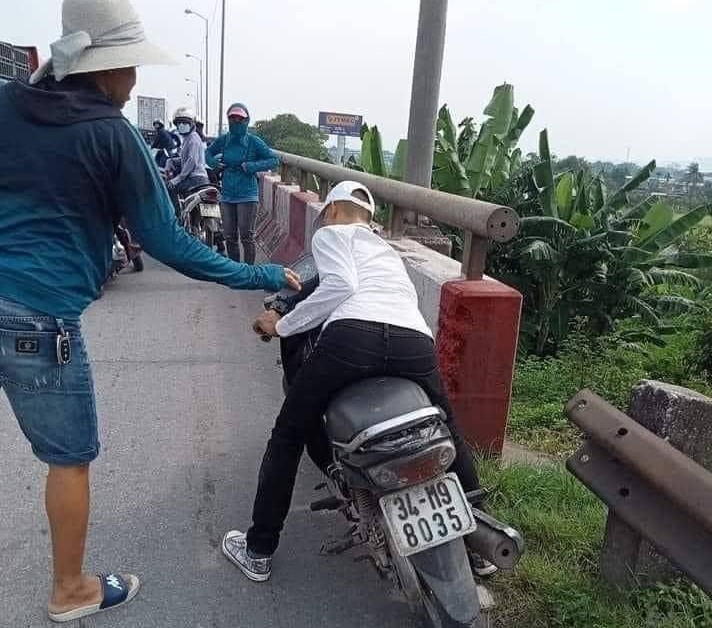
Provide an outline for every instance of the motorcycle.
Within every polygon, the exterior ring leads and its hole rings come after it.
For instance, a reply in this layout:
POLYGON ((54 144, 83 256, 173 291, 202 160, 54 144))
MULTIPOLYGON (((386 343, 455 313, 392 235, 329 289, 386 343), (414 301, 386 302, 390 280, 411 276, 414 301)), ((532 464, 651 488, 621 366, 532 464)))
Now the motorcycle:
POLYGON ((144 269, 144 265, 141 246, 133 240, 130 232, 122 220, 115 228, 113 237, 112 256, 112 265, 110 274, 110 278, 114 278, 124 269, 131 264, 136 272, 142 272, 144 269))
MULTIPOLYGON (((311 511, 336 511, 345 518, 350 527, 345 537, 323 544, 322 553, 328 555, 340 554, 353 548, 362 548, 380 576, 391 583, 412 610, 434 628, 483 628, 485 618, 464 539, 470 548, 502 569, 513 569, 521 557, 524 545, 521 535, 509 525, 498 521, 480 509, 487 492, 483 490, 465 493, 457 476, 448 472, 457 455, 442 409, 433 406, 424 391, 411 380, 382 377, 360 381, 346 388, 332 400, 323 418, 323 425, 331 444, 334 458, 326 479, 316 490, 327 490, 329 495, 311 504, 311 511)), ((284 315, 294 308, 296 292, 286 289, 265 299, 264 307, 284 315)), ((314 284, 318 273, 312 255, 305 255, 292 266, 305 284, 314 284)), ((302 360, 311 351, 318 337, 318 330, 301 339, 302 360)), ((293 339, 281 339, 284 365, 286 343, 293 339)))
POLYGON ((224 253, 225 249, 223 231, 219 201, 219 192, 217 188, 212 186, 207 186, 191 192, 184 198, 180 199, 181 210, 180 215, 180 220, 183 227, 209 247, 216 246, 218 251, 224 253))
MULTIPOLYGON (((216 246, 218 252, 225 255, 225 242, 219 200, 219 188, 213 185, 207 184, 189 191, 185 196, 177 196, 177 203, 179 207, 178 218, 180 223, 186 231, 200 240, 210 248, 216 246)), ((161 169, 161 176, 166 183, 169 179, 171 171, 179 170, 179 160, 171 159, 169 169, 161 169)), ((177 193, 171 191, 172 195, 177 193)))

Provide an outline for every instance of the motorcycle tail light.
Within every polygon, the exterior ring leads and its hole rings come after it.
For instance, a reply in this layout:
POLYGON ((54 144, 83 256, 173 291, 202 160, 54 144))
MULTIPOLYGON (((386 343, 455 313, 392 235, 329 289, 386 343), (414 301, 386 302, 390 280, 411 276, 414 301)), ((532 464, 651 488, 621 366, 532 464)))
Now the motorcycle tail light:
POLYGON ((370 452, 389 453, 396 453, 400 451, 405 451, 410 452, 421 448, 433 441, 450 436, 448 428, 439 420, 404 430, 393 434, 389 434, 376 440, 367 442, 363 447, 363 449, 370 452))
POLYGON ((207 202, 215 203, 219 202, 219 194, 216 188, 208 188, 200 192, 200 197, 202 201, 207 202))
POLYGON ((420 452, 403 457, 399 457, 369 468, 366 471, 372 482, 381 489, 392 490, 420 483, 437 476, 446 471, 455 460, 456 452, 452 441, 447 440, 428 447, 420 452))

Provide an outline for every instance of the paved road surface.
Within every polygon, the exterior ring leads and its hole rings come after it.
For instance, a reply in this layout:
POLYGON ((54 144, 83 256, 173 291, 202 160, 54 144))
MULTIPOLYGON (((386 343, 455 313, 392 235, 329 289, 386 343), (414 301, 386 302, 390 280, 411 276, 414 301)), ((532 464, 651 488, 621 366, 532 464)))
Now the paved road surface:
MULTIPOLYGON (((344 524, 332 515, 315 515, 307 512, 317 475, 306 462, 303 466, 292 510, 270 584, 249 584, 220 554, 219 541, 225 529, 247 525, 258 465, 280 397, 276 344, 266 346, 248 330, 250 317, 260 309, 261 294, 236 292, 186 279, 166 268, 150 262, 145 273, 122 275, 85 317, 85 331, 95 368, 103 450, 93 469, 93 511, 87 564, 92 571, 131 570, 143 577, 144 587, 138 599, 128 607, 74 624, 86 628, 316 628, 409 628, 415 624, 366 563, 355 564, 349 555, 325 558, 317 555, 322 538, 344 531, 344 524)), ((44 611, 48 586, 49 548, 47 527, 42 508, 44 467, 34 460, 11 415, 4 396, 0 394, 0 626, 10 628, 49 627, 44 611)))

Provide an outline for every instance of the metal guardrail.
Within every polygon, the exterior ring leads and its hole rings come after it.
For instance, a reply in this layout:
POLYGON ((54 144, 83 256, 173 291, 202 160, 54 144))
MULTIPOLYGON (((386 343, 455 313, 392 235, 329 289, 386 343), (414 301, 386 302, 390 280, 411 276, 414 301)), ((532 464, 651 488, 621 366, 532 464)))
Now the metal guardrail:
POLYGON ((277 151, 282 164, 282 179, 286 182, 293 181, 303 190, 307 189, 309 175, 315 175, 319 181, 319 194, 322 201, 328 192, 329 184, 349 180, 357 181, 367 186, 379 201, 393 205, 394 209, 389 231, 392 238, 401 238, 404 233, 404 211, 416 212, 439 222, 464 229, 465 235, 465 244, 463 256, 463 274, 469 279, 481 279, 484 272, 486 256, 489 242, 507 242, 515 237, 519 229, 519 218, 516 212, 510 208, 426 188, 354 170, 283 152, 277 151))
POLYGON ((712 474, 703 467, 589 390, 583 390, 573 397, 566 406, 566 414, 590 439, 567 462, 567 468, 599 497, 622 520, 652 544, 712 596, 712 474))

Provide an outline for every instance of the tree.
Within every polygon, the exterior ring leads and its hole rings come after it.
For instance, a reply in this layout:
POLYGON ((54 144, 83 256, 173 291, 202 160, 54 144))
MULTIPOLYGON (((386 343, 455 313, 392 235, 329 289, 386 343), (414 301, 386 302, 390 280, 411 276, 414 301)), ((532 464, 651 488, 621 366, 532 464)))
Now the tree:
POLYGON ((324 161, 328 161, 328 152, 325 144, 329 136, 324 134, 315 126, 302 122, 293 114, 281 114, 270 120, 257 121, 254 125, 252 131, 263 139, 273 148, 302 156, 324 161))
POLYGON ((554 163, 554 170, 556 174, 562 173, 562 172, 579 170, 590 166, 584 158, 573 155, 571 155, 561 159, 556 159, 554 163))

